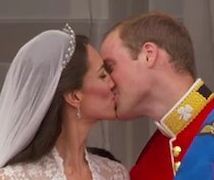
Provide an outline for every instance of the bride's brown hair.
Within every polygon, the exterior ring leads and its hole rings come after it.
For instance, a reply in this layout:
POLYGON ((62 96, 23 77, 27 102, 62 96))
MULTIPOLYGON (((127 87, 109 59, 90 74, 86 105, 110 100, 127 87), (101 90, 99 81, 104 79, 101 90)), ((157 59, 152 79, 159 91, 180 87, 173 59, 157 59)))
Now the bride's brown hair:
MULTIPOLYGON (((17 154, 11 159, 7 163, 6 165, 10 165, 21 162, 32 162, 38 160, 51 151, 55 144, 59 135, 60 135, 61 131, 62 116, 61 115, 63 107, 64 102, 63 98, 63 94, 66 92, 75 90, 80 89, 83 83, 83 79, 88 69, 88 65, 87 46, 89 44, 89 40, 86 36, 80 35, 76 35, 76 45, 74 53, 70 61, 66 66, 61 75, 60 82, 59 80, 58 86, 49 109, 44 118, 35 136, 29 145, 23 150, 17 154)), ((51 48, 50 46, 46 48, 51 48)))

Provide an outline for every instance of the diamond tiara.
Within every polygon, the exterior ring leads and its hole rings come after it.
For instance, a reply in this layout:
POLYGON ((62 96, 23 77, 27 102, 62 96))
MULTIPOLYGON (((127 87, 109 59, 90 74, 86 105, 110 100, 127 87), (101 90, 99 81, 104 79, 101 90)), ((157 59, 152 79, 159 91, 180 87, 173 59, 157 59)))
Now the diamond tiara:
POLYGON ((64 56, 64 58, 62 62, 62 65, 64 69, 68 63, 69 63, 72 56, 74 52, 76 44, 75 35, 74 31, 67 22, 64 28, 63 27, 63 32, 67 33, 69 36, 69 45, 67 50, 64 56))

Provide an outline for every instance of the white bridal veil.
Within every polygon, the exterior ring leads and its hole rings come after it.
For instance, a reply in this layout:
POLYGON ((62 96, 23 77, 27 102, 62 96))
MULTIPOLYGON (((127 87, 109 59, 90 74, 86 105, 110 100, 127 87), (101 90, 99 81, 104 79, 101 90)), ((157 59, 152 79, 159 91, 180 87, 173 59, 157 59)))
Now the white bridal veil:
POLYGON ((56 90, 61 74, 62 70, 70 59, 75 49, 75 36, 73 31, 67 24, 64 31, 56 30, 49 30, 42 33, 37 36, 24 45, 19 51, 13 61, 6 76, 0 96, 0 167, 4 166, 4 164, 27 146, 33 138, 39 127, 49 107, 56 90))

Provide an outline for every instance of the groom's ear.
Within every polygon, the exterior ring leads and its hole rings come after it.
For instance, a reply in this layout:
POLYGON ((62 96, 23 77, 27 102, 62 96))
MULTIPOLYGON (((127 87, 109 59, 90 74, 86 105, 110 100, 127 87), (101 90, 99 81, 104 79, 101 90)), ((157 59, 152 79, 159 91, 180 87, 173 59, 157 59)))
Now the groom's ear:
POLYGON ((144 44, 141 49, 141 53, 140 51, 138 58, 141 58, 146 66, 150 68, 154 66, 156 64, 159 50, 157 49, 159 49, 157 45, 155 43, 151 42, 148 42, 144 43, 144 44))
POLYGON ((74 91, 65 93, 63 96, 66 103, 73 107, 78 108, 80 105, 80 103, 82 99, 82 94, 80 90, 76 90, 74 91))

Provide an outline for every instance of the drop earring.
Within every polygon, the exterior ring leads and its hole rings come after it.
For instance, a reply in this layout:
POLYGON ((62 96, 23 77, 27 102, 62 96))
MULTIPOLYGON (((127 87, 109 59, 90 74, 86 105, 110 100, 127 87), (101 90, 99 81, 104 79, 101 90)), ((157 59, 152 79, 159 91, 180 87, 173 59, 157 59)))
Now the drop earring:
POLYGON ((81 117, 80 107, 77 108, 77 113, 76 114, 79 120, 81 117))

